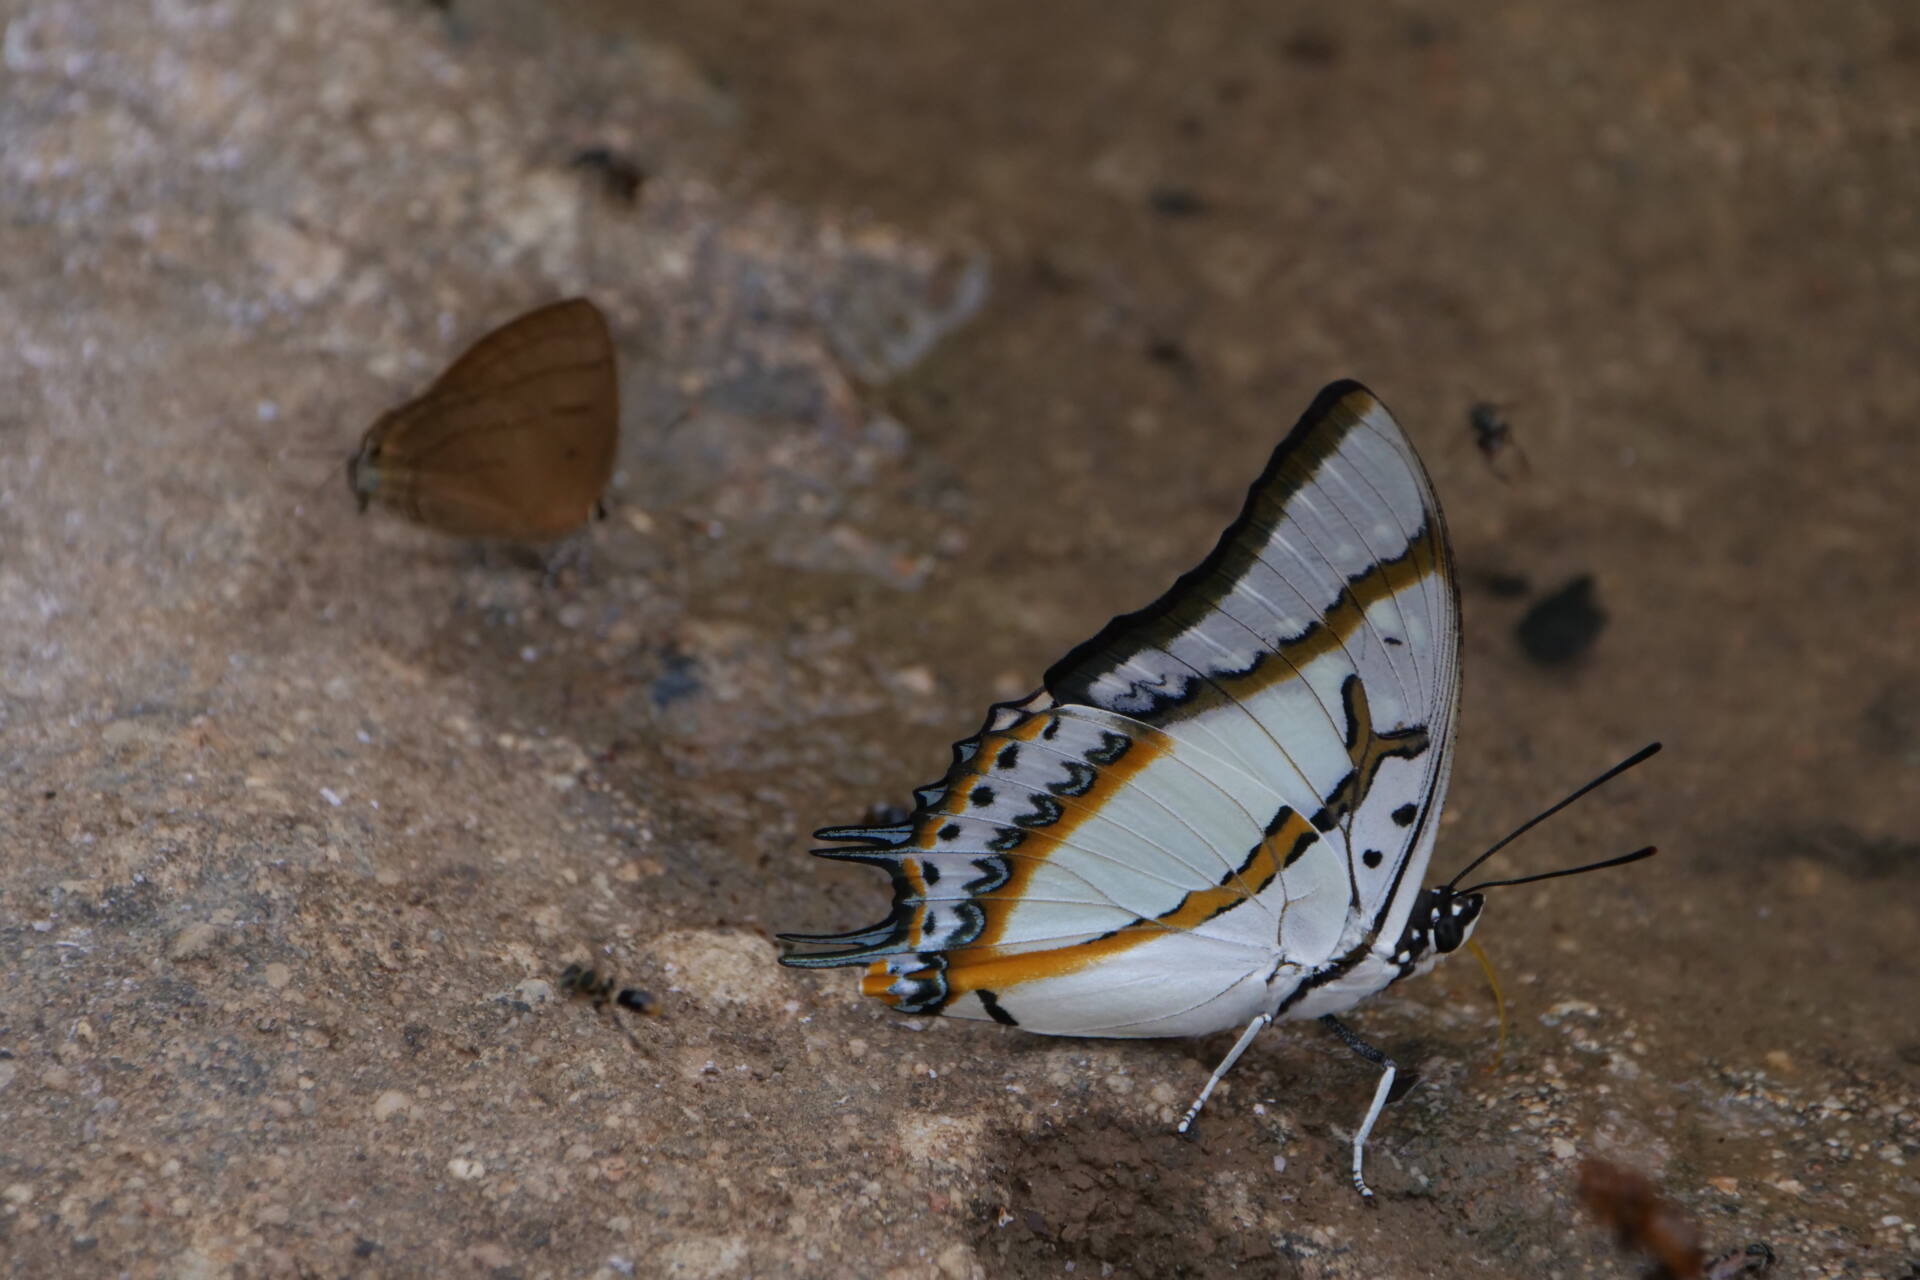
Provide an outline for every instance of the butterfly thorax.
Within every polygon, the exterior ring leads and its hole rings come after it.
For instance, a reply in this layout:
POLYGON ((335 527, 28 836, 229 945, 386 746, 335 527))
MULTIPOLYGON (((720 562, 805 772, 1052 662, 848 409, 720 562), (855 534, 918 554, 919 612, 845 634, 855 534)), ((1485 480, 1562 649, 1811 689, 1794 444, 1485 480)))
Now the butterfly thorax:
POLYGON ((1429 973, 1441 959, 1464 946, 1476 926, 1485 902, 1481 893, 1461 893, 1443 884, 1422 890, 1415 899, 1405 927, 1390 947, 1382 937, 1344 969, 1336 966, 1331 976, 1290 986, 1291 1000, 1282 1004, 1276 1016, 1293 1021, 1344 1012, 1396 982, 1429 973))

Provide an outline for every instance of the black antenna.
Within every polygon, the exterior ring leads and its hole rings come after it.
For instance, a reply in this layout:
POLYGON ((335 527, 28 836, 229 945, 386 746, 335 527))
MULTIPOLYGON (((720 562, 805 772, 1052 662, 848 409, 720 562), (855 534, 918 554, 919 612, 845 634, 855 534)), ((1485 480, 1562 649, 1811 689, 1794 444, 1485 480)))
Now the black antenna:
POLYGON ((1502 887, 1520 885, 1614 867, 1638 861, 1652 856, 1658 851, 1655 846, 1647 846, 1634 852, 1579 866, 1521 877, 1485 882, 1457 891, 1461 894, 1477 893, 1493 887, 1502 887))
MULTIPOLYGON (((1445 887, 1450 894, 1459 881, 1517 838, 1603 784, 1650 758, 1661 750, 1663 744, 1654 742, 1610 768, 1577 789, 1559 802, 1524 823, 1469 863, 1447 882, 1445 887)), ((1638 860, 1651 855, 1655 850, 1650 847, 1612 860, 1513 881, 1492 882, 1478 887, 1494 887, 1586 871, 1638 860)))

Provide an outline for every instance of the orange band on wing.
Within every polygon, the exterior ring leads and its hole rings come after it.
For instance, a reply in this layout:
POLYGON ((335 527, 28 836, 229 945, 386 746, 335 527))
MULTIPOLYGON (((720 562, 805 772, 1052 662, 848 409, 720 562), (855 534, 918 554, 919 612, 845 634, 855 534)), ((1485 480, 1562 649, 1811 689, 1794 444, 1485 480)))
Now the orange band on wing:
MULTIPOLYGON (((946 982, 952 998, 983 988, 1003 993, 1023 983, 1067 975, 1173 931, 1191 930, 1264 890, 1318 833, 1307 819, 1288 809, 1279 823, 1219 885, 1189 893, 1176 907, 1152 919, 1144 919, 1087 942, 1052 949, 1004 953, 992 944, 992 938, 1020 897, 1016 881, 1030 875, 1039 858, 1023 858, 1014 883, 981 898, 990 921, 980 943, 947 953, 946 982)), ((889 989, 901 975, 888 972, 884 962, 876 962, 862 980, 862 993, 893 1003, 889 989)))

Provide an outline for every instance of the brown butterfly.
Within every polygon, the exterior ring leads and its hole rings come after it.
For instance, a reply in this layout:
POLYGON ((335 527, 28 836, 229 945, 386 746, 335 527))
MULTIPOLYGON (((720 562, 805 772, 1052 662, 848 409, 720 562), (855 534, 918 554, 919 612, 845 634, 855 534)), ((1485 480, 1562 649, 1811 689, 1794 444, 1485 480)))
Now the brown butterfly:
POLYGON ((1620 1245, 1651 1262, 1644 1280, 1728 1280, 1765 1271, 1777 1261, 1774 1252, 1763 1242, 1753 1242, 1709 1258, 1702 1249, 1700 1228, 1679 1207, 1658 1194, 1650 1180, 1636 1170, 1597 1158, 1584 1159, 1578 1170, 1578 1191, 1587 1208, 1602 1224, 1612 1229, 1620 1245))
POLYGON ((1705 1261, 1698 1228, 1683 1211, 1659 1195, 1650 1179, 1633 1169, 1597 1158, 1587 1158, 1578 1168, 1578 1189, 1581 1199, 1595 1218, 1612 1230, 1622 1248, 1642 1255, 1652 1263, 1648 1280, 1697 1280, 1704 1275, 1705 1261))
POLYGON ((348 483, 363 512, 371 501, 418 523, 455 535, 535 541, 556 539, 579 527, 594 513, 612 472, 617 452, 619 419, 617 370, 609 327, 600 309, 582 297, 537 308, 491 332, 471 346, 421 396, 385 413, 369 428, 347 466, 348 483))

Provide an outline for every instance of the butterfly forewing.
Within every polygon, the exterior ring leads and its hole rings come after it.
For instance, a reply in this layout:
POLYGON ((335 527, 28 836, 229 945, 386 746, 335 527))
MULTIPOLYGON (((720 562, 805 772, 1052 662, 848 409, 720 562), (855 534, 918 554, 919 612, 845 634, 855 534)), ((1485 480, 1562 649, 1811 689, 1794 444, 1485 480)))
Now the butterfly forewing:
POLYGON ((1428 855, 1447 773, 1457 681, 1457 611, 1444 526, 1419 460, 1383 406, 1356 383, 1326 389, 1278 449, 1214 550, 1155 603, 1115 619, 1047 671, 1041 691, 1022 703, 998 705, 902 827, 829 829, 820 836, 861 846, 819 852, 878 863, 893 875, 895 909, 884 924, 857 933, 793 941, 826 949, 789 956, 800 965, 869 963, 864 989, 904 1010, 992 1018, 1045 1033, 1125 1036, 1187 1034, 1240 1024, 1349 964, 1382 930, 1397 938, 1428 855))
POLYGON ((460 535, 534 539, 558 537, 585 522, 611 478, 618 445, 617 367, 607 322, 597 307, 586 299, 573 299, 533 310, 482 338, 457 359, 423 395, 386 415, 369 433, 358 465, 370 474, 367 491, 377 501, 422 524, 460 535))

